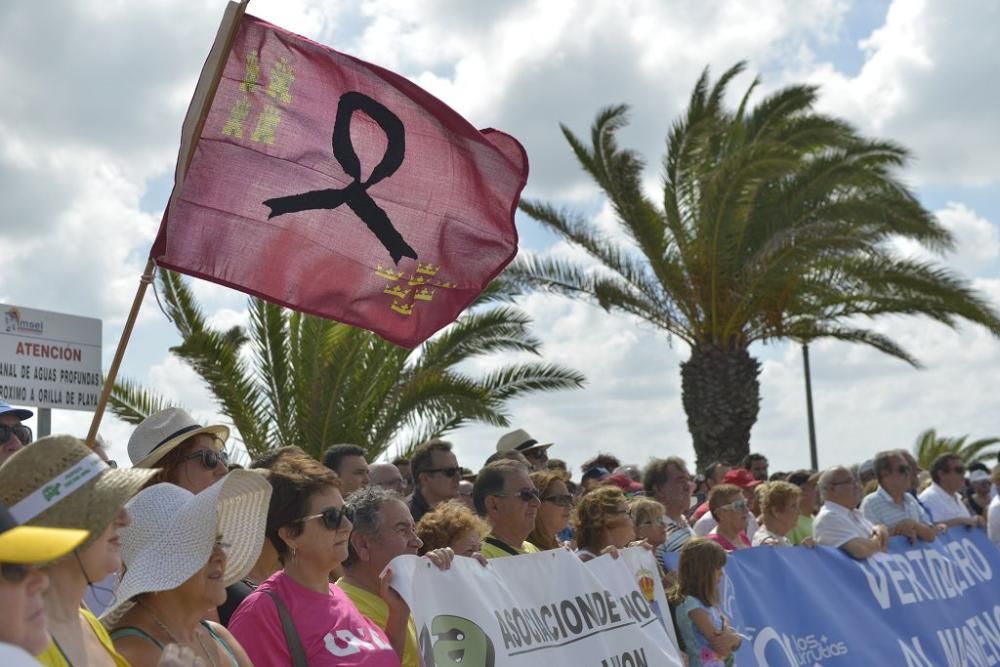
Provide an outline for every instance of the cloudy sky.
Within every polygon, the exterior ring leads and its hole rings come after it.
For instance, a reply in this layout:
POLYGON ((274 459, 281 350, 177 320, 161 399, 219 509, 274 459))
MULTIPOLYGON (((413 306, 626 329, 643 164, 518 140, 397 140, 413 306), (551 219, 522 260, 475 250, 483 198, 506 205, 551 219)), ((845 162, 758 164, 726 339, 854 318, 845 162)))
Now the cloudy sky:
MULTIPOLYGON (((559 122, 585 134, 600 107, 630 104, 632 121, 620 141, 646 156, 648 187, 655 192, 666 133, 706 64, 718 73, 742 58, 763 78, 763 92, 800 80, 822 84, 821 109, 843 116, 868 133, 902 142, 916 155, 901 175, 958 239, 956 251, 938 259, 967 275, 1000 306, 1000 238, 1000 92, 995 82, 1000 5, 986 0, 943 3, 914 0, 717 1, 629 0, 467 2, 456 0, 253 0, 248 12, 312 39, 402 73, 452 106, 477 126, 502 128, 523 141, 532 165, 526 196, 574 208, 602 225, 611 224, 604 200, 575 163, 558 129, 559 122)), ((8 92, 0 111, 0 211, 5 249, 0 280, 0 302, 101 318, 104 323, 104 364, 108 366, 171 186, 181 121, 224 8, 224 0, 58 0, 0 4, 0 77, 8 92)), ((545 344, 545 358, 581 369, 590 381, 584 390, 539 396, 511 405, 515 424, 555 446, 550 453, 577 465, 598 449, 618 452, 630 462, 671 454, 694 457, 679 397, 679 365, 688 349, 641 324, 586 305, 535 295, 522 300, 545 344)), ((924 362, 921 371, 868 350, 822 342, 811 347, 821 466, 857 461, 886 446, 910 446, 918 433, 931 426, 949 435, 997 436, 995 379, 1000 373, 1000 341, 977 329, 950 330, 920 319, 892 319, 876 323, 924 362)), ((762 407, 751 446, 769 456, 773 470, 805 466, 809 462, 800 348, 784 343, 752 349, 762 361, 762 407)), ((194 373, 166 352, 177 337, 149 293, 125 359, 123 375, 143 381, 207 421, 217 410, 194 373)), ((207 283, 194 283, 195 292, 220 326, 245 321, 245 296, 207 283)), ((452 434, 462 463, 476 467, 493 448, 501 429, 469 427, 452 434)), ((567 253, 560 240, 519 215, 522 248, 539 253, 567 253)), ((85 434, 90 414, 56 410, 52 429, 85 434)), ((107 416, 101 429, 122 461, 130 427, 107 416)), ((750 73, 732 87, 738 92, 750 82, 750 73)))

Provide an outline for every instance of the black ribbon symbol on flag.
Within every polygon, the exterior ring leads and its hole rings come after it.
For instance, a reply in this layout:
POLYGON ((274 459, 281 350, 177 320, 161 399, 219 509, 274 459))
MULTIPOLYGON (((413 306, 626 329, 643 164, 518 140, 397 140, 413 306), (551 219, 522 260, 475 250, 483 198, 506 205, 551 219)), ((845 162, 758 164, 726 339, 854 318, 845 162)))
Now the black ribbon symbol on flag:
POLYGON ((339 101, 333 130, 332 145, 333 155, 353 182, 341 189, 323 189, 265 200, 263 204, 271 209, 268 219, 290 213, 318 209, 335 209, 345 203, 365 224, 389 252, 396 265, 404 255, 416 260, 417 253, 396 230, 388 216, 368 194, 367 189, 395 173, 402 163, 405 155, 405 129, 398 116, 374 99, 356 91, 343 93, 339 101), (350 134, 350 127, 354 111, 362 111, 374 120, 387 136, 386 152, 367 180, 362 183, 360 161, 354 149, 350 134))

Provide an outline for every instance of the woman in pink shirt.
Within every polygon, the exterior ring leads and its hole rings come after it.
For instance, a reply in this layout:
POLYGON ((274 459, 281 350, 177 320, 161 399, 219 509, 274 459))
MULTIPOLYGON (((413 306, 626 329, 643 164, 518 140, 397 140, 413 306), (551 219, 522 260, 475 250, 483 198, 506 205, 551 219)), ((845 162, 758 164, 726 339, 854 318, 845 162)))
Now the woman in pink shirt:
POLYGON ((409 610, 400 597, 388 588, 387 579, 383 580, 381 594, 389 608, 386 631, 362 615, 348 597, 337 587, 329 583, 329 573, 347 557, 348 541, 352 527, 350 510, 346 510, 335 474, 311 458, 301 456, 282 459, 271 469, 269 478, 273 489, 265 532, 276 549, 283 567, 264 582, 244 600, 231 619, 229 629, 241 644, 254 664, 320 667, 398 667, 406 639, 409 610))
POLYGON ((727 484, 720 484, 712 488, 709 497, 709 509, 718 524, 706 537, 718 543, 728 552, 750 547, 751 543, 745 532, 749 508, 742 491, 738 486, 727 484))

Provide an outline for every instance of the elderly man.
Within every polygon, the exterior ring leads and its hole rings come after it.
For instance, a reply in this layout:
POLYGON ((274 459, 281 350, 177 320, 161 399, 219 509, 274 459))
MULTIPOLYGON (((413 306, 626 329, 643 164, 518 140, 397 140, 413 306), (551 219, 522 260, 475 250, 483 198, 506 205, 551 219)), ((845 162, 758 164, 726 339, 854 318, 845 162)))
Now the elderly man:
POLYGON ((883 525, 876 526, 869 522, 856 507, 861 497, 862 488, 859 480, 845 467, 836 467, 823 472, 819 479, 819 489, 824 499, 824 503, 813 523, 813 536, 816 543, 821 545, 840 548, 856 559, 861 560, 866 559, 881 551, 886 551, 889 535, 888 529, 883 525))
POLYGON ((418 446, 414 451, 411 460, 411 467, 415 486, 415 490, 409 502, 410 511, 415 522, 419 522, 420 518, 440 503, 457 497, 461 477, 461 469, 453 452, 451 443, 440 439, 433 439, 418 446))
POLYGON ((487 559, 538 552, 537 547, 526 540, 535 525, 535 520, 540 504, 540 495, 529 477, 529 469, 519 462, 511 460, 499 460, 486 465, 478 474, 473 491, 473 499, 476 511, 487 519, 491 527, 490 533, 482 541, 481 552, 487 559))
POLYGON ((933 483, 919 495, 919 499, 930 514, 933 521, 949 527, 957 525, 965 525, 971 527, 985 525, 981 517, 974 517, 963 501, 961 493, 965 488, 965 467, 961 458, 954 454, 945 454, 938 456, 932 463, 929 470, 933 483))
POLYGON ((910 484, 910 469, 904 458, 896 451, 883 451, 876 454, 873 460, 873 468, 878 484, 877 490, 865 497, 861 504, 861 511, 865 518, 873 524, 883 524, 889 529, 891 535, 901 535, 907 537, 912 544, 918 538, 929 542, 934 540, 939 529, 930 523, 930 519, 915 498, 907 492, 910 484))
POLYGON ((664 459, 655 459, 648 464, 643 475, 643 483, 645 494, 665 507, 666 540, 660 548, 663 552, 676 552, 689 540, 693 532, 684 515, 690 504, 690 487, 691 477, 683 460, 677 457, 671 457, 664 459))
POLYGON ((22 424, 22 420, 28 419, 34 416, 32 411, 21 408, 16 408, 1 400, 0 401, 0 464, 16 452, 32 442, 33 436, 31 428, 22 424))
MULTIPOLYGON (((348 558, 343 564, 343 575, 336 583, 352 601, 361 613, 387 631, 388 606, 379 594, 380 576, 390 561, 398 555, 416 555, 423 543, 415 531, 415 523, 404 500, 398 494, 381 487, 373 485, 355 492, 346 503, 353 511, 353 526, 348 547, 348 558)), ((418 667, 420 663, 414 623, 411 616, 408 621, 408 631, 401 662, 404 667, 418 667)), ((450 563, 452 556, 450 548, 430 552, 427 556, 441 568, 450 563)))
POLYGON ((338 444, 327 449, 323 457, 323 464, 328 468, 336 472, 341 484, 341 493, 345 498, 355 491, 369 484, 368 465, 365 459, 365 450, 359 446, 352 444, 338 444))
POLYGON ((379 486, 388 489, 402 495, 406 488, 406 483, 402 475, 397 467, 391 463, 373 463, 368 467, 369 481, 370 485, 379 486))
POLYGON ((501 453, 512 451, 518 451, 528 459, 533 471, 545 471, 548 460, 548 450, 554 443, 540 443, 523 429, 518 429, 502 436, 498 441, 496 447, 496 452, 501 453))

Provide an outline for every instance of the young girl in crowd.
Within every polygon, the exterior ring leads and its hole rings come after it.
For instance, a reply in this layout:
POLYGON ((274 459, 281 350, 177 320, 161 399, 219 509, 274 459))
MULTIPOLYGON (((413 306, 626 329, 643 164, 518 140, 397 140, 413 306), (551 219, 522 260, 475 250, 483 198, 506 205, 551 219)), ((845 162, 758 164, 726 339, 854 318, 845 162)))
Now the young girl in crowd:
POLYGON ((681 548, 678 569, 678 583, 670 592, 670 603, 674 610, 677 625, 688 661, 688 667, 729 667, 734 664, 733 652, 740 646, 741 638, 729 625, 719 606, 722 573, 727 559, 726 551, 716 542, 703 538, 692 538, 681 548))

